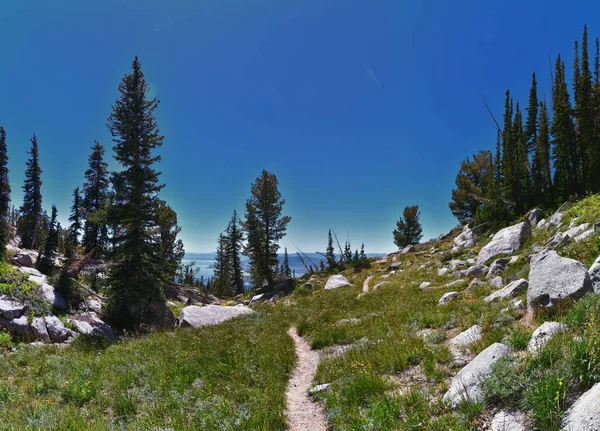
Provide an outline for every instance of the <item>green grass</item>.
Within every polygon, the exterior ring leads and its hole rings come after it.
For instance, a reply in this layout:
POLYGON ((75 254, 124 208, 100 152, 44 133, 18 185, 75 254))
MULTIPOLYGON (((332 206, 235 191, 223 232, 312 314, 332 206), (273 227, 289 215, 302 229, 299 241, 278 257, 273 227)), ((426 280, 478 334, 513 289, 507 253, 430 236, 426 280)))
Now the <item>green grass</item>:
POLYGON ((59 430, 138 430, 142 429, 205 430, 280 430, 285 428, 283 395, 289 373, 294 364, 293 342, 285 333, 289 323, 264 313, 214 327, 153 334, 136 339, 125 339, 113 345, 80 342, 72 348, 22 348, 15 353, 5 354, 0 372, 0 429, 7 429, 32 430, 46 429, 59 430))

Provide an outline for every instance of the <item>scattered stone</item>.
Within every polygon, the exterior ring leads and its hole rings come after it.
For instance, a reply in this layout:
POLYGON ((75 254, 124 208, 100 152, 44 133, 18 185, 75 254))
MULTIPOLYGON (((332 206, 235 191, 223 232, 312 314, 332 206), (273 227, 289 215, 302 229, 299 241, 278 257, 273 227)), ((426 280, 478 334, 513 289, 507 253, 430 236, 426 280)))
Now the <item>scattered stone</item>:
POLYGON ((464 267, 466 264, 466 262, 462 260, 454 259, 448 262, 448 266, 449 270, 453 271, 458 268, 460 267, 464 267))
POLYGON ((504 411, 500 411, 500 412, 496 414, 492 420, 491 427, 491 431, 527 431, 521 414, 517 413, 513 413, 504 411))
POLYGON ((407 245, 401 252, 402 254, 406 254, 417 251, 414 245, 407 245))
POLYGON ((34 267, 36 263, 37 259, 37 254, 34 255, 34 252, 20 251, 19 253, 15 254, 12 258, 14 262, 25 267, 34 267))
POLYGON ((546 219, 542 219, 537 225, 536 227, 539 229, 543 229, 548 227, 548 223, 547 223, 546 219))
MULTIPOLYGON (((85 335, 99 336, 114 340, 114 335, 110 326, 105 323, 92 313, 86 313, 84 314, 73 315, 69 317, 69 322, 74 324, 78 332, 85 335)), ((184 310, 190 307, 185 307, 182 311, 184 310)))
POLYGON ((555 227, 561 226, 563 218, 563 213, 557 212, 551 217, 551 218, 548 224, 555 227))
POLYGON ((507 269, 510 262, 508 258, 499 258, 494 261, 490 267, 488 272, 487 274, 487 278, 489 279, 503 272, 507 269))
POLYGON ((545 250, 532 257, 529 278, 529 286, 527 294, 528 308, 533 311, 540 309, 554 309, 567 299, 579 299, 588 292, 593 290, 592 284, 589 273, 583 264, 575 260, 559 256, 555 251, 545 250))
POLYGON ((212 305, 202 306, 204 307, 194 306, 189 306, 182 309, 176 323, 176 327, 198 327, 218 324, 239 316, 246 315, 254 313, 254 311, 244 306, 233 306, 235 307, 212 305))
POLYGON ((391 262, 388 267, 388 271, 398 270, 400 268, 401 264, 400 262, 394 261, 395 262, 391 262))
POLYGON ((501 276, 497 276, 490 281, 490 285, 493 287, 500 288, 503 286, 503 280, 501 276))
POLYGON ((324 288, 326 290, 331 290, 351 285, 350 281, 342 275, 338 275, 330 276, 324 288))
POLYGON ((527 280, 523 279, 520 279, 512 282, 502 289, 493 293, 489 295, 485 298, 485 302, 492 302, 498 299, 505 299, 515 297, 519 295, 526 290, 529 284, 527 280))
POLYGON ((521 299, 515 299, 513 303, 513 306, 514 310, 521 311, 525 310, 526 308, 525 302, 521 299))
POLYGON ((423 282, 419 285, 419 289, 425 289, 431 286, 433 284, 430 282, 423 282))
POLYGON ((578 242, 589 239, 590 238, 594 235, 596 231, 592 228, 592 229, 587 230, 574 238, 574 242, 578 242))
POLYGON ((27 315, 23 315, 20 317, 15 319, 9 320, 0 319, 0 326, 5 329, 12 334, 24 339, 33 339, 34 335, 30 324, 27 315))
POLYGON ((387 282, 381 282, 377 284, 373 287, 372 291, 373 290, 374 291, 387 284, 387 282))
POLYGON ((65 341, 73 335, 72 331, 66 328, 60 319, 53 315, 44 317, 44 321, 50 340, 55 343, 61 343, 65 341))
POLYGON ((451 301, 452 299, 456 298, 459 294, 459 292, 448 292, 443 295, 438 302, 438 305, 444 305, 451 301))
POLYGON ((482 331, 480 325, 475 325, 470 328, 462 332, 448 342, 449 346, 459 349, 464 349, 468 347, 482 338, 482 331))
POLYGON ((21 317, 25 313, 27 309, 26 305, 19 302, 13 300, 6 296, 0 296, 0 315, 5 319, 10 320, 15 319, 21 317))
POLYGON ((386 258, 382 258, 380 259, 375 261, 376 264, 383 265, 388 263, 388 259, 386 258))
POLYGON ((467 260, 466 258, 466 264, 472 266, 476 264, 476 260, 472 258, 468 258, 467 260))
POLYGON ((543 213, 539 208, 538 210, 537 208, 530 211, 527 217, 528 221, 531 226, 536 226, 543 218, 543 213))
POLYGON ((516 256, 512 256, 510 259, 509 264, 511 265, 517 263, 520 258, 517 254, 516 256))
POLYGON ((467 288, 467 289, 471 289, 473 287, 484 284, 484 282, 477 278, 474 278, 470 283, 467 288))
POLYGON ((521 249, 523 242, 530 234, 530 225, 524 221, 519 224, 505 228, 496 233, 488 244, 482 248, 477 258, 477 264, 484 264, 493 257, 512 254, 521 249))
POLYGON ((438 276, 443 276, 447 274, 450 270, 449 268, 445 267, 443 268, 438 269, 438 276))
POLYGON ((580 397, 567 412, 562 424, 562 431, 595 431, 600 430, 600 383, 597 383, 580 397))
POLYGON ((41 286, 40 292, 42 297, 46 299, 52 306, 58 309, 66 309, 66 301, 62 295, 56 291, 54 287, 44 282, 41 286))
POLYGON ((325 384, 323 384, 317 385, 311 389, 309 391, 309 395, 314 396, 319 393, 324 391, 330 388, 331 386, 331 384, 327 383, 325 384))
POLYGON ((463 228, 463 232, 456 237, 454 241, 454 246, 456 249, 463 248, 468 249, 473 246, 476 242, 476 236, 473 230, 467 225, 463 228))
POLYGON ((455 286, 463 283, 463 280, 457 280, 450 282, 441 287, 445 288, 453 287, 455 286))
POLYGON ((444 396, 443 401, 450 403, 454 409, 463 401, 476 402, 484 402, 484 397, 481 386, 484 380, 488 377, 492 370, 492 366, 500 359, 504 356, 509 353, 509 349, 506 345, 499 343, 495 343, 484 350, 478 355, 455 376, 451 381, 450 388, 444 396))
POLYGON ((567 329, 566 325, 556 322, 545 322, 538 328, 534 332, 529 340, 527 348, 529 352, 536 353, 544 347, 556 333, 563 331, 567 329))
POLYGON ((474 278, 482 276, 484 276, 488 273, 489 269, 487 266, 483 265, 476 265, 471 267, 466 270, 466 276, 474 278))
POLYGON ((600 256, 598 256, 592 265, 589 270, 590 277, 593 285, 593 289, 596 294, 600 294, 600 256))
POLYGON ((46 325, 43 318, 39 317, 35 317, 31 323, 31 328, 34 336, 37 339, 47 343, 51 341, 49 334, 47 330, 46 325))

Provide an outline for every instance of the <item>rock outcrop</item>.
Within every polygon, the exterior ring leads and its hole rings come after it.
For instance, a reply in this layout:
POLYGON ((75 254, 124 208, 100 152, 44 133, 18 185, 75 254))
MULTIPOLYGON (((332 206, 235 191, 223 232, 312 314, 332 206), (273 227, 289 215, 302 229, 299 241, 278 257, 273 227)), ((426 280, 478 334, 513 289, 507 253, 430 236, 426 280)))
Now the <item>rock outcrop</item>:
POLYGON ((591 266, 589 270, 589 272, 594 291, 596 294, 600 294, 600 257, 599 255, 591 266))
POLYGON ((550 341, 553 336, 559 332, 563 331, 567 329, 566 325, 556 322, 545 322, 539 327, 535 330, 530 339, 527 348, 529 352, 536 353, 540 350, 550 341))
POLYGON ((512 254, 521 249, 524 241, 530 234, 531 231, 529 223, 523 222, 503 229, 496 233, 488 244, 482 248, 477 258, 477 264, 484 264, 494 257, 512 254))
POLYGON ((454 249, 455 251, 462 248, 468 249, 475 245, 476 241, 476 236, 473 230, 467 225, 466 225, 461 233, 455 238, 454 243, 454 249))
POLYGON ((555 309, 566 300, 580 298, 588 292, 593 291, 591 279, 586 267, 581 263, 575 260, 559 256, 555 251, 545 250, 532 257, 530 264, 529 287, 527 293, 528 307, 532 312, 541 309, 555 309))
POLYGON ((524 279, 520 279, 512 282, 505 287, 487 296, 484 300, 487 302, 492 302, 499 299, 505 299, 515 297, 517 296, 526 290, 528 286, 528 281, 524 279))
POLYGON ((600 430, 600 384, 599 382, 580 397, 567 412, 562 424, 562 431, 596 431, 600 430))
POLYGON ((509 353, 509 349, 506 345, 499 343, 495 343, 484 350, 478 355, 455 376, 452 380, 449 389, 444 396, 443 401, 450 403, 454 409, 463 401, 480 402, 484 402, 484 396, 481 387, 482 384, 492 371, 492 366, 500 359, 509 353))
POLYGON ((336 275, 329 277, 329 278, 324 288, 326 290, 331 290, 351 285, 350 281, 345 277, 342 275, 336 275))
POLYGON ((221 323, 239 316, 255 313, 253 310, 243 306, 234 306, 234 307, 214 305, 208 305, 203 307, 195 306, 189 306, 182 309, 176 323, 176 327, 197 327, 213 325, 221 323))

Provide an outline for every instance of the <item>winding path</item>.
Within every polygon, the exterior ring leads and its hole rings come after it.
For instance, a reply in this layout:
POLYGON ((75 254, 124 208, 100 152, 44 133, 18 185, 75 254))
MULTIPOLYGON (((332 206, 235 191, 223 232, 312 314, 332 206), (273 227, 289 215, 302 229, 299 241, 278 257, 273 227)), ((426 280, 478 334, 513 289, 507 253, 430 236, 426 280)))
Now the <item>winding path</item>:
POLYGON ((291 431, 326 431, 327 428, 324 415, 319 405, 311 401, 308 396, 308 391, 312 386, 314 377, 317 371, 319 360, 319 356, 317 352, 312 350, 306 340, 298 335, 296 328, 292 328, 287 332, 294 341, 297 358, 297 365, 289 382, 286 392, 287 405, 286 414, 291 431))

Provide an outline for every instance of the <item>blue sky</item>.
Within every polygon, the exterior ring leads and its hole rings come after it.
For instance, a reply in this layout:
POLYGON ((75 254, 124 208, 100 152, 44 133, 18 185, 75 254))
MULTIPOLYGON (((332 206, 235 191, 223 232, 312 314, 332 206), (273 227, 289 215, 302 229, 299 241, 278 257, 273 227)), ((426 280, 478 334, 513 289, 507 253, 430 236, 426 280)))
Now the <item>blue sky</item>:
POLYGON ((569 65, 574 45, 587 21, 591 38, 600 34, 591 19, 600 9, 595 2, 578 2, 576 7, 562 2, 482 1, 318 0, 171 0, 101 0, 3 0, 0 16, 0 123, 7 129, 14 203, 21 205, 24 166, 32 133, 38 136, 43 174, 44 207, 57 205, 61 222, 66 223, 72 190, 82 183, 90 147, 97 138, 111 155, 112 143, 105 125, 122 75, 130 70, 132 58, 138 54, 153 94, 161 100, 157 119, 165 137, 161 166, 165 200, 177 211, 187 251, 212 251, 234 208, 241 213, 252 182, 264 168, 277 174, 292 222, 281 245, 310 252, 324 249, 327 230, 333 227, 341 238, 349 235, 355 247, 364 242, 369 252, 394 250, 391 232, 405 205, 419 205, 426 239, 457 225, 447 205, 460 162, 467 155, 495 145, 495 128, 481 100, 482 92, 498 118, 502 115, 504 91, 508 88, 525 103, 533 70, 537 71, 541 94, 549 99, 549 60, 560 51, 569 65))

